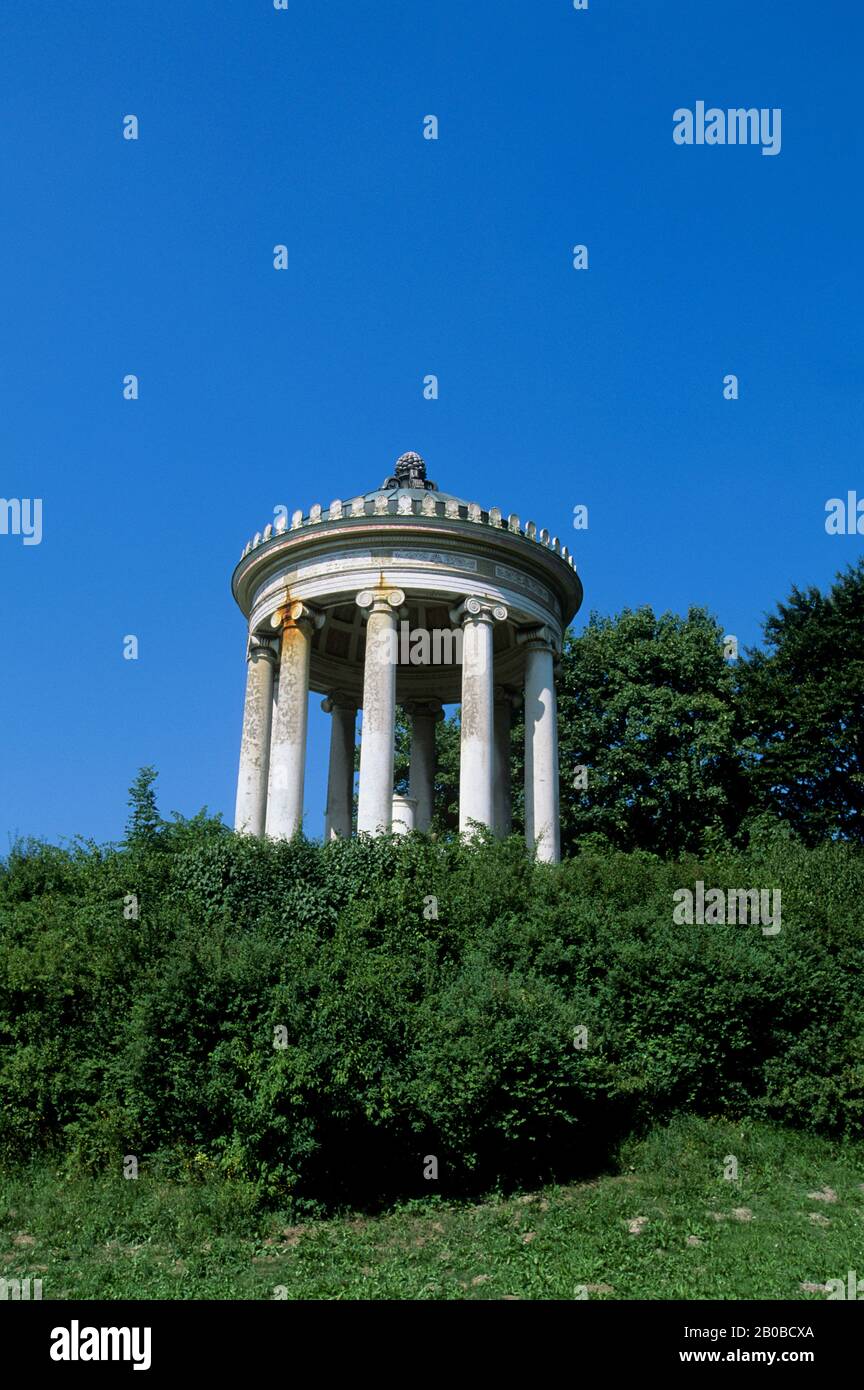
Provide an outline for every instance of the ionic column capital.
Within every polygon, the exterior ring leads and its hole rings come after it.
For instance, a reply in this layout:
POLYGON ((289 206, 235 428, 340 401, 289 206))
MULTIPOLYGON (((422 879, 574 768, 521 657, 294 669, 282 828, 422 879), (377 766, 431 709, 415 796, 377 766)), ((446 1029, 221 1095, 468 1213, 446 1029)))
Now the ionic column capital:
POLYGON ((451 609, 449 615, 452 622, 463 627, 467 622, 488 623, 507 620, 508 615, 508 609, 503 605, 484 600, 472 596, 464 600, 460 605, 451 609))
POLYGON ((517 641, 527 646, 529 650, 544 650, 551 651, 556 657, 560 649, 560 643, 558 635, 549 625, 539 625, 534 628, 517 631, 517 641))
POLYGON ((331 691, 321 703, 321 709, 326 713, 331 713, 337 708, 356 712, 359 706, 357 698, 340 691, 331 691))
POLYGON ((273 628, 284 630, 285 628, 307 626, 312 629, 320 629, 325 621, 325 614, 299 600, 289 601, 279 607, 271 617, 270 622, 273 628))
POLYGON ((374 590, 362 590, 356 596, 355 602, 367 618, 372 612, 397 612, 405 604, 406 598, 404 591, 398 588, 390 588, 380 583, 374 590))
POLYGON ((419 716, 419 717, 428 716, 439 722, 444 719, 444 711, 441 701, 433 699, 416 699, 402 702, 402 707, 407 714, 412 717, 419 716))
POLYGON ((246 657, 247 661, 262 658, 269 660, 274 667, 278 660, 278 650, 272 639, 255 634, 251 634, 247 642, 246 657))

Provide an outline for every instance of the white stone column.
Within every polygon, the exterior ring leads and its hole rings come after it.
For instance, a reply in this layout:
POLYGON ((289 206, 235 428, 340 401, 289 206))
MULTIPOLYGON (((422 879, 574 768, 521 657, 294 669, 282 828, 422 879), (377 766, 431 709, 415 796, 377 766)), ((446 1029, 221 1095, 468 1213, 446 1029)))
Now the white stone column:
POLYGON ((339 838, 350 838, 352 830, 355 738, 357 702, 338 693, 332 693, 322 704, 322 709, 331 714, 331 726, 327 802, 325 816, 325 841, 339 838))
POLYGON ((394 774, 396 667, 397 659, 397 613, 406 600, 403 591, 380 586, 373 590, 361 591, 355 601, 367 614, 358 806, 358 832, 372 834, 387 833, 391 830, 394 774))
POLYGON ((271 642, 253 635, 249 639, 247 651, 247 677, 234 824, 237 831, 261 837, 264 832, 266 813, 273 703, 273 684, 276 654, 271 642))
POLYGON ((557 863, 560 858, 559 781, 557 714, 554 668, 556 640, 550 629, 542 627, 518 636, 526 644, 525 695, 525 833, 527 845, 536 849, 538 860, 557 863))
POLYGON ((278 610, 271 620, 273 627, 282 627, 279 672, 279 696, 271 739, 269 792, 266 821, 266 834, 274 838, 287 839, 302 830, 311 643, 313 630, 323 624, 324 616, 313 611, 301 602, 293 602, 278 610))
POLYGON ((510 835, 512 828, 511 724, 515 700, 512 691, 496 686, 494 700, 494 770, 493 774, 494 794, 494 833, 502 838, 510 835))
POLYGON ((494 773, 494 691, 493 622, 507 619, 507 609, 502 605, 496 605, 471 597, 450 613, 451 620, 461 623, 463 630, 459 818, 459 832, 471 834, 472 821, 492 829, 494 821, 493 777, 494 773))
POLYGON ((416 801, 415 829, 427 833, 431 826, 434 812, 435 746, 435 724, 444 717, 440 701, 428 700, 408 701, 404 707, 411 719, 411 739, 409 781, 409 797, 416 801))
POLYGON ((272 710, 271 727, 275 725, 276 715, 278 704, 279 675, 278 660, 278 652, 276 656, 273 684, 273 693, 272 710))

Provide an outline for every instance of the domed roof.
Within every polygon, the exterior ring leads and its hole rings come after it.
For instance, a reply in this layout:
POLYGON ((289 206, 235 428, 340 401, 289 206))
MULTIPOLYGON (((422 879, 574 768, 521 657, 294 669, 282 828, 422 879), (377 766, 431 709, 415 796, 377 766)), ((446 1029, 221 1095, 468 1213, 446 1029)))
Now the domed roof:
MULTIPOLYGON (((559 539, 529 520, 523 526, 517 514, 503 514, 498 506, 485 509, 477 503, 440 491, 435 483, 427 478, 425 462, 419 454, 409 451, 396 461, 393 474, 386 477, 378 489, 346 499, 335 498, 327 508, 316 502, 306 513, 298 508, 289 517, 286 507, 275 508, 276 522, 270 522, 249 541, 243 551, 234 578, 254 587, 250 556, 260 548, 269 556, 283 546, 286 540, 310 540, 332 536, 333 528, 344 530, 346 541, 362 531, 364 544, 377 537, 380 528, 406 527, 406 536, 412 532, 418 537, 452 533, 454 526, 460 535, 460 544, 472 544, 474 539, 500 548, 503 565, 516 558, 526 544, 537 551, 535 557, 544 571, 549 567, 540 557, 546 550, 558 558, 551 560, 553 572, 560 563, 575 572, 574 558, 559 539)), ((570 611, 577 611, 581 597, 581 584, 575 573, 565 581, 569 603, 578 589, 578 597, 570 611)), ((544 581, 526 578, 525 589, 533 592, 530 585, 544 581)))

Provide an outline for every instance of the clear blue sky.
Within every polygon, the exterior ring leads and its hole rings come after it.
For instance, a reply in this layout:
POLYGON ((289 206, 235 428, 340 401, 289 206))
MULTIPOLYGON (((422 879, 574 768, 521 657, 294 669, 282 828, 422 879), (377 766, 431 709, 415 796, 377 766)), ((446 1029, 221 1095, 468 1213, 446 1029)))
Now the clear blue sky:
MULTIPOLYGON (((744 644, 758 639, 762 617, 795 583, 823 585, 861 553, 862 538, 825 535, 824 501, 864 485, 862 462, 862 10, 845 0, 595 0, 581 13, 567 0, 291 0, 283 13, 268 0, 93 0, 45 5, 6 0, 0 21, 2 355, 0 359, 0 496, 43 498, 42 545, 0 535, 3 652, 0 852, 14 835, 120 837, 129 782, 144 762, 159 767, 161 809, 232 811, 244 687, 244 624, 228 586, 240 549, 279 504, 304 508, 378 486, 402 451, 419 450, 442 488, 538 521, 574 545, 589 610, 707 605, 744 644), (782 108, 782 151, 774 158, 748 147, 679 147, 672 142, 672 111, 696 104, 782 108), (572 532, 573 504, 589 505, 589 532, 572 532), (141 122, 138 142, 122 139, 122 117, 133 112, 141 122), (571 268, 573 244, 589 245, 589 272, 571 268), (122 400, 124 374, 140 375, 140 400, 122 400), (122 637, 139 636, 140 660, 122 660, 122 637), (425 374, 440 376, 440 400, 422 399, 425 374), (289 245, 289 270, 272 269, 274 244, 289 245), (723 400, 725 374, 740 376, 740 400, 723 400), (422 139, 422 118, 438 115, 440 140, 422 139)), ((310 733, 307 829, 321 834, 327 724, 315 698, 310 733)))

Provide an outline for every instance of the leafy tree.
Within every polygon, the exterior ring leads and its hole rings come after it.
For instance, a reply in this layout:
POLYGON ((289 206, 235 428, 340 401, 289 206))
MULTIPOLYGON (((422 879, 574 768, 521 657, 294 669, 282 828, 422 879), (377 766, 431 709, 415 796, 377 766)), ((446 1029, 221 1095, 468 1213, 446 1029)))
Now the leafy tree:
POLYGON ((162 825, 162 821, 158 811, 154 787, 158 774, 152 766, 145 766, 140 769, 129 790, 129 799, 127 803, 130 808, 130 815, 126 824, 125 844, 137 847, 156 843, 162 825))
POLYGON ((838 576, 829 593, 794 587, 790 596, 763 624, 767 650, 749 651, 741 673, 743 699, 749 728, 759 748, 752 775, 757 802, 787 824, 809 844, 837 836, 864 843, 864 559, 838 576))
POLYGON ((729 839, 737 830, 748 802, 742 730, 736 700, 736 674, 723 654, 722 629, 705 610, 693 607, 685 618, 669 613, 657 617, 649 606, 608 618, 592 615, 582 635, 567 634, 559 679, 559 764, 561 772, 562 849, 568 854, 587 836, 625 850, 640 848, 666 857, 729 839))

